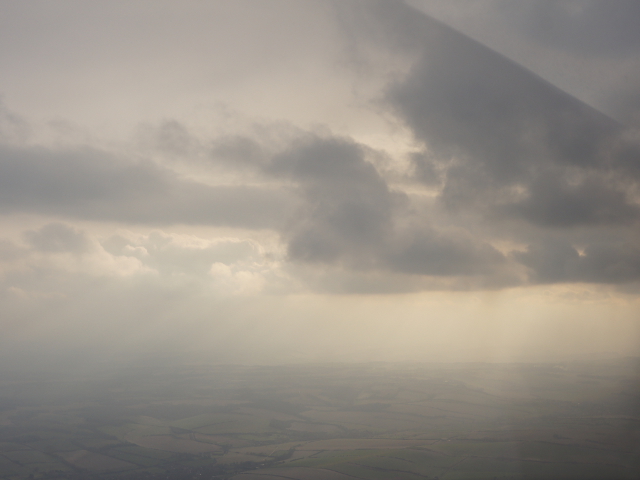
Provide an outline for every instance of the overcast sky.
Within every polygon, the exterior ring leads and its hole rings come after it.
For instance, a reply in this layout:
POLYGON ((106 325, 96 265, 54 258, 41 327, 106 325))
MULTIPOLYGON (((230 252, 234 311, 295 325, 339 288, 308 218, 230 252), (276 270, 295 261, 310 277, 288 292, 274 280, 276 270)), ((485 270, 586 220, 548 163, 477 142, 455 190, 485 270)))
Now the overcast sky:
POLYGON ((640 28, 640 3, 635 0, 504 1, 384 0, 46 1, 24 2, 4 1, 0 20, 0 348, 5 356, 35 362, 65 357, 84 364, 178 354, 224 363, 277 363, 319 361, 515 361, 640 354, 640 28))

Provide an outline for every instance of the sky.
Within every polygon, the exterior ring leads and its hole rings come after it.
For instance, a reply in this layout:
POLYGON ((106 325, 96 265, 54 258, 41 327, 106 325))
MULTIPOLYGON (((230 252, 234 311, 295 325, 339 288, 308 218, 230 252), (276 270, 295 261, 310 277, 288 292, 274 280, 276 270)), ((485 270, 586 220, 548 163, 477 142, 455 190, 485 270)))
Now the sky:
POLYGON ((47 365, 66 361, 79 366, 177 356, 219 363, 256 364, 355 361, 548 361, 640 355, 640 28, 640 3, 634 0, 505 1, 383 0, 41 1, 6 0, 0 22, 0 352, 18 364, 47 365))

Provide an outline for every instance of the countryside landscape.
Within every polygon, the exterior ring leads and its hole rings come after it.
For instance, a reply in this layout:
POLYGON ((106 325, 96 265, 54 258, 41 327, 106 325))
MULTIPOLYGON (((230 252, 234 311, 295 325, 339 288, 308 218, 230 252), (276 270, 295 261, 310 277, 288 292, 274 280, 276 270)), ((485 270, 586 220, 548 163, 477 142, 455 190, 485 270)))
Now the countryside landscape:
POLYGON ((174 367, 143 365, 120 370, 105 367, 101 373, 30 373, 5 371, 2 376, 0 426, 0 478, 9 480, 28 479, 217 479, 254 480, 443 479, 636 479, 640 470, 640 390, 637 379, 640 362, 636 357, 613 361, 525 364, 404 364, 390 363, 277 366, 222 366, 191 364, 174 367))

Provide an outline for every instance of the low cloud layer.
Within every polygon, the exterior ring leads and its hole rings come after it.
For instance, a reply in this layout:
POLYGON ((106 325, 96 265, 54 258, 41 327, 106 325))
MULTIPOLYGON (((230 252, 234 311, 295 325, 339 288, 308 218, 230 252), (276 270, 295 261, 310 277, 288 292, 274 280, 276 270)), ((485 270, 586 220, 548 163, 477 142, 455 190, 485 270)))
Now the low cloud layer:
POLYGON ((283 223, 294 201, 286 189, 243 185, 209 185, 182 178, 172 171, 147 160, 122 159, 113 154, 87 147, 61 150, 41 147, 11 148, 0 148, 0 208, 6 213, 28 213, 62 215, 83 219, 119 221, 129 223, 158 224, 193 223, 254 228, 276 228, 283 223))

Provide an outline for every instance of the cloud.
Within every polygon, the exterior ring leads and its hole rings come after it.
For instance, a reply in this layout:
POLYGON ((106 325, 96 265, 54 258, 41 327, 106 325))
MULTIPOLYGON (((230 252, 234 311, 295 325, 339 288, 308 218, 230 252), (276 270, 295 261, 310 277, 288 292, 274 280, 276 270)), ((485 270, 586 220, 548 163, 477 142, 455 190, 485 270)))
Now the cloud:
POLYGON ((76 301, 79 294, 86 289, 109 296, 109 284, 115 279, 129 278, 129 288, 142 291, 148 288, 163 288, 169 291, 179 291, 184 288, 192 288, 199 292, 207 291, 212 296, 257 294, 263 290, 278 288, 277 283, 287 282, 273 253, 255 241, 230 237, 221 237, 212 239, 154 231, 146 235, 135 234, 126 231, 104 238, 68 224, 56 222, 46 224, 37 229, 22 232, 23 246, 7 239, 0 240, 0 292, 24 292, 23 298, 39 297, 42 292, 54 292, 59 296, 76 301))
MULTIPOLYGON (((287 246, 287 259, 295 263, 345 268, 372 274, 379 271, 411 275, 443 276, 472 275, 490 276, 508 263, 504 256, 484 241, 473 238, 463 227, 453 231, 442 231, 425 212, 418 213, 410 198, 402 190, 390 188, 389 181, 375 165, 379 155, 375 150, 346 137, 300 132, 282 151, 271 154, 252 138, 241 136, 223 138, 214 142, 214 156, 227 165, 232 164, 240 169, 252 171, 281 182, 288 181, 300 199, 299 206, 280 231, 287 246)), ((398 283, 387 286, 394 291, 398 283)))
POLYGON ((625 242, 603 242, 595 243, 584 248, 581 252, 567 241, 556 239, 550 239, 530 246, 525 252, 515 254, 521 262, 532 269, 532 280, 537 283, 579 282, 594 283, 605 283, 618 284, 640 280, 640 249, 637 244, 625 242))
POLYGON ((491 38, 492 33, 504 34, 507 30, 531 44, 543 45, 548 48, 567 51, 572 54, 590 58, 597 57, 627 57, 637 55, 640 37, 636 27, 640 17, 640 8, 635 0, 621 0, 613 4, 604 0, 529 0, 525 2, 513 2, 509 0, 484 0, 463 4, 441 0, 407 0, 408 3, 424 10, 451 25, 484 38, 491 38))
POLYGON ((3 239, 0 243, 0 288, 17 289, 29 295, 54 292, 56 296, 72 294, 68 289, 68 284, 71 278, 93 278, 124 277, 140 274, 147 274, 153 271, 134 256, 113 255, 106 251, 95 236, 89 234, 84 230, 65 223, 55 222, 45 224, 39 228, 22 232, 23 245, 8 239, 3 239))
POLYGON ((241 168, 246 165, 254 168, 258 167, 260 163, 264 161, 264 157, 263 146, 253 139, 247 136, 239 135, 231 135, 218 138, 214 140, 213 145, 210 151, 211 157, 215 160, 227 163, 231 165, 235 168, 241 168))
MULTIPOLYGON (((433 153, 427 161, 435 162, 440 170, 444 170, 443 201, 452 206, 469 206, 481 199, 484 205, 511 201, 509 189, 513 187, 524 188, 533 202, 541 200, 531 188, 531 184, 550 174, 568 186, 574 171, 609 173, 611 169, 623 175, 631 174, 638 178, 638 159, 628 160, 615 156, 614 145, 620 141, 623 131, 617 123, 566 94, 504 57, 437 22, 425 17, 424 28, 430 30, 433 36, 427 44, 420 60, 405 79, 392 85, 387 94, 388 101, 398 114, 433 153)), ((621 191, 621 186, 609 181, 606 187, 612 199, 621 191)), ((425 164, 425 158, 415 158, 422 170, 434 168, 425 164)))
POLYGON ((520 66, 435 20, 424 17, 423 28, 431 32, 430 41, 425 44, 423 55, 406 78, 391 85, 386 96, 389 103, 431 154, 414 157, 418 172, 438 172, 442 180, 441 201, 451 208, 481 209, 484 214, 507 213, 527 221, 555 226, 630 221, 638 219, 638 206, 633 199, 640 179, 640 148, 635 140, 628 138, 619 124, 549 84, 520 66))
MULTIPOLYGON (((365 272, 386 271, 412 275, 458 276, 471 275, 489 276, 507 262, 502 254, 482 240, 476 240, 463 229, 446 232, 414 212, 409 197, 401 191, 391 189, 374 165, 378 152, 348 138, 300 132, 277 152, 260 144, 258 140, 243 136, 223 137, 212 141, 211 158, 215 166, 239 173, 265 186, 231 185, 213 186, 182 178, 172 170, 150 161, 133 161, 106 151, 87 147, 60 149, 49 147, 0 147, 0 207, 6 212, 24 212, 91 220, 164 225, 176 223, 266 229, 277 231, 286 246, 286 259, 291 262, 344 267, 365 272)), ((191 266, 193 271, 209 272, 211 264, 218 262, 216 250, 186 249, 152 244, 134 245, 114 237, 103 245, 112 255, 136 258, 153 271, 191 266)), ((30 245, 44 251, 82 251, 84 241, 81 233, 64 224, 50 224, 37 231, 28 232, 24 237, 30 245)), ((177 136, 180 145, 192 143, 188 132, 177 123, 165 122, 159 132, 177 136)), ((164 149, 182 151, 163 144, 164 149)))
POLYGON ((156 129, 150 129, 153 136, 153 142, 158 149, 176 155, 188 155, 194 148, 195 140, 183 124, 175 120, 166 120, 156 129))
POLYGON ((601 108, 593 99, 612 94, 622 121, 637 115, 637 43, 630 3, 617 33, 612 12, 603 12, 590 0, 578 12, 560 11, 570 3, 425 0, 446 21, 458 14, 461 30, 508 56, 509 60, 405 4, 422 0, 292 0, 159 3, 156 9, 134 2, 68 2, 36 7, 13 1, 0 20, 3 97, 19 114, 0 106, 0 294, 3 356, 33 364, 53 353, 68 354, 73 365, 182 352, 203 352, 210 361, 236 363, 353 360, 495 360, 507 351, 534 353, 543 361, 552 352, 617 350, 637 354, 637 295, 640 284, 639 219, 640 142, 636 133, 565 93, 601 108), (566 346, 576 331, 582 339, 566 346))
POLYGON ((35 231, 31 230, 24 233, 24 237, 30 246, 37 250, 45 252, 60 252, 83 253, 89 249, 90 243, 84 232, 78 230, 68 225, 60 223, 50 223, 35 231))
POLYGON ((107 152, 87 147, 63 150, 41 147, 16 147, 0 146, 0 211, 7 213, 22 212, 61 215, 83 219, 120 221, 130 223, 161 224, 199 224, 257 228, 273 228, 283 224, 295 201, 286 189, 243 185, 208 185, 179 177, 175 172, 151 162, 125 160, 107 152))
MULTIPOLYGON (((407 75, 390 83, 385 98, 388 106, 411 130, 423 147, 423 152, 413 154, 415 178, 437 194, 437 198, 451 220, 471 229, 480 222, 486 225, 481 234, 529 245, 528 253, 509 257, 533 269, 529 282, 581 281, 611 283, 636 281, 634 251, 627 248, 618 255, 613 255, 619 245, 637 237, 636 227, 640 218, 640 143, 634 133, 613 120, 560 90, 514 62, 439 22, 413 11, 422 24, 420 29, 411 29, 415 44, 420 43, 422 52, 407 75), (607 229, 613 237, 605 242, 598 240, 607 229), (573 244, 588 245, 581 256, 573 244), (624 257, 629 267, 622 272, 618 266, 624 257)), ((417 248, 406 264, 417 267, 428 258, 442 259, 441 269, 455 273, 458 258, 471 271, 470 265, 484 265, 491 249, 476 247, 476 257, 463 255, 460 251, 447 255, 442 249, 434 258, 417 248), (478 264, 473 258, 483 258, 478 264)), ((463 242, 463 235, 442 242, 452 250, 463 242)), ((396 3, 387 7, 408 13, 412 9, 396 3)), ((394 21, 389 19, 388 27, 393 28, 394 21)))
POLYGON ((365 161, 362 147, 348 140, 331 138, 311 138, 303 140, 286 152, 276 157, 268 170, 277 175, 286 175, 296 180, 305 204, 286 234, 289 239, 289 253, 292 259, 311 261, 332 261, 346 256, 356 264, 367 264, 371 259, 371 248, 376 249, 375 243, 383 241, 392 228, 393 216, 395 204, 402 201, 402 195, 393 194, 371 164, 365 161))
POLYGON ((286 152, 276 157, 267 170, 276 174, 287 175, 296 180, 305 203, 283 234, 288 243, 288 254, 291 261, 339 265, 358 270, 380 270, 415 275, 453 276, 458 275, 489 275, 506 263, 503 255, 486 243, 472 238, 466 231, 445 232, 433 225, 429 218, 411 212, 410 200, 403 192, 392 190, 367 158, 367 149, 347 139, 310 137, 301 141, 286 152))
POLYGON ((557 48, 569 49, 592 55, 621 55, 636 54, 640 45, 640 35, 637 26, 640 21, 640 5, 635 0, 618 0, 614 7, 605 0, 563 0, 559 1, 538 0, 523 2, 511 7, 511 15, 518 16, 522 27, 536 40, 552 45, 557 48))
POLYGON ((213 265, 226 265, 235 269, 248 269, 265 266, 267 252, 260 244, 252 240, 235 238, 224 238, 208 239, 187 235, 168 234, 160 231, 153 231, 147 235, 117 234, 110 237, 101 242, 102 246, 112 255, 138 258, 148 267, 162 275, 186 275, 192 277, 206 277, 210 272, 213 265))
MULTIPOLYGON (((41 347, 76 351, 89 350, 88 355, 105 351, 121 351, 128 354, 139 350, 162 348, 173 349, 184 339, 186 348, 206 338, 218 338, 238 320, 236 299, 246 306, 246 296, 256 299, 286 283, 288 278, 279 271, 279 266, 257 242, 231 237, 212 239, 153 230, 145 235, 124 231, 106 238, 74 225, 56 222, 22 232, 23 244, 0 237, 0 300, 3 306, 3 349, 19 344, 25 348, 41 347)), ((219 349, 236 348, 221 340, 219 349)))
POLYGON ((623 224, 635 223, 640 217, 640 210, 637 204, 630 199, 625 189, 611 181, 604 175, 588 175, 573 184, 563 180, 562 175, 555 176, 550 172, 545 175, 540 175, 531 182, 527 198, 515 202, 505 207, 505 212, 515 215, 528 221, 542 226, 565 227, 570 227, 578 225, 592 225, 623 224))
MULTIPOLYGON (((416 148, 408 157, 414 168, 411 179, 382 168, 380 159, 397 155, 379 151, 347 135, 337 135, 326 127, 310 132, 292 124, 262 122, 242 131, 222 130, 219 135, 195 137, 185 122, 166 120, 139 128, 139 144, 115 155, 105 148, 16 145, 0 145, 0 212, 30 213, 61 218, 161 226, 181 224, 268 230, 281 241, 276 257, 286 271, 326 290, 332 274, 346 290, 382 291, 388 274, 387 291, 438 288, 493 288, 530 283, 586 281, 612 283, 636 281, 635 273, 612 273, 622 257, 635 266, 633 248, 618 259, 614 245, 632 244, 640 215, 640 143, 632 131, 574 98, 514 62, 400 2, 337 3, 344 25, 357 24, 348 43, 354 59, 350 66, 358 70, 356 55, 363 55, 371 68, 377 61, 388 83, 376 105, 383 115, 394 115, 414 136, 416 148), (402 58, 398 63, 388 62, 387 54, 402 58), (136 148, 148 149, 145 160, 136 148), (603 242, 603 233, 611 233, 612 239, 603 242)), ((236 285, 229 291, 241 291, 245 283, 261 289, 277 276, 262 262, 228 263, 215 246, 185 246, 155 235, 137 243, 116 235, 100 245, 110 256, 134 259, 160 275, 181 275, 236 285)), ((30 248, 46 252, 82 252, 84 238, 76 229, 60 224, 52 224, 23 236, 30 248)), ((257 243, 227 243, 224 249, 253 249, 257 243)))
POLYGON ((31 129, 27 121, 19 115, 9 110, 0 97, 0 139, 3 143, 24 142, 29 136, 31 132, 31 129))

